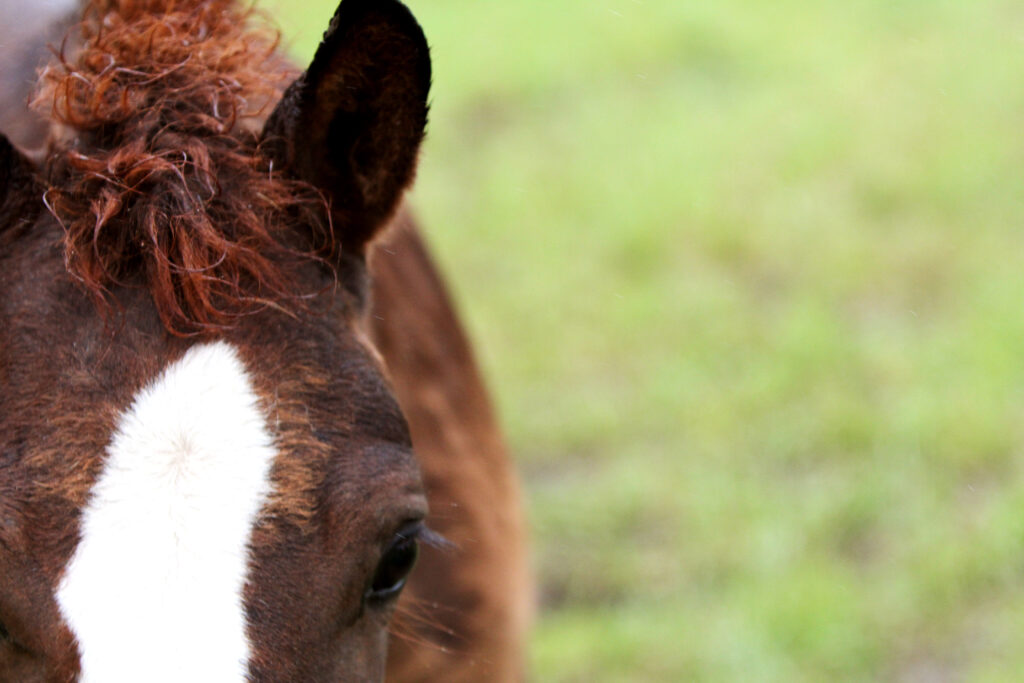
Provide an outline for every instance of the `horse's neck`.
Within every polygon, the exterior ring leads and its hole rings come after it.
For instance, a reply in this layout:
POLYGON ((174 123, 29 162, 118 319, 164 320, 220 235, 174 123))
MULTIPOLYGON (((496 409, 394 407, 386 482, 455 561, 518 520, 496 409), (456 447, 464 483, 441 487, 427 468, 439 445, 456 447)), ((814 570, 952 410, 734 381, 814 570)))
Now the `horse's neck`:
POLYGON ((0 63, 3 67, 0 71, 0 130, 15 144, 25 149, 32 149, 41 146, 47 132, 47 125, 27 109, 26 102, 34 85, 36 70, 50 55, 48 45, 58 46, 80 4, 79 0, 0 0, 0 63))

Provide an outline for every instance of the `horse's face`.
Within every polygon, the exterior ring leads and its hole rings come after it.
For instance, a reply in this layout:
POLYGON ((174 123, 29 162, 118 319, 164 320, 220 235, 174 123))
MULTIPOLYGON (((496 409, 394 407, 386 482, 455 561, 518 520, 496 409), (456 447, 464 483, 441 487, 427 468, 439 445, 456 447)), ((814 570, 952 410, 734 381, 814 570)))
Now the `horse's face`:
POLYGON ((255 680, 318 681, 379 679, 383 674, 388 620, 414 559, 426 502, 405 425, 372 355, 347 325, 327 320, 298 327, 290 339, 244 325, 217 342, 163 344, 139 331, 112 347, 94 320, 74 320, 73 328, 39 338, 70 311, 61 308, 21 323, 5 315, 0 366, 6 377, 0 471, 0 619, 7 632, 0 637, 0 680, 51 680, 42 673, 55 665, 62 673, 80 665, 86 681, 172 680, 240 680, 250 670, 255 680), (10 358, 33 346, 32 365, 13 366, 10 358))
POLYGON ((67 273, 60 223, 42 207, 44 186, 36 169, 0 136, 0 681, 311 681, 368 680, 383 678, 389 618, 414 561, 427 505, 405 422, 391 394, 379 361, 360 333, 362 249, 393 209, 411 176, 425 118, 429 71, 425 42, 414 21, 399 3, 345 0, 308 73, 289 90, 268 123, 262 139, 291 177, 319 188, 334 204, 333 227, 345 254, 330 268, 314 262, 290 272, 306 292, 338 291, 315 300, 317 311, 269 307, 239 318, 217 333, 186 337, 167 334, 165 313, 145 286, 108 286, 116 317, 103 319, 83 288, 67 273))

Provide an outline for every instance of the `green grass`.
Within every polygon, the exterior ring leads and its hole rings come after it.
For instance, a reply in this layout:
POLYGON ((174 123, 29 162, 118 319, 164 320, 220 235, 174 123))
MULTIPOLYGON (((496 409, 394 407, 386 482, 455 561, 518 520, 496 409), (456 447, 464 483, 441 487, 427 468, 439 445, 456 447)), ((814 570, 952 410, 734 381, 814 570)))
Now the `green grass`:
MULTIPOLYGON (((1019 3, 990 0, 865 0, 855 3, 643 0, 547 1, 411 0, 434 48, 433 117, 414 199, 456 293, 498 401, 528 494, 542 604, 530 660, 538 681, 1014 681, 1024 669, 1024 13, 1019 3)), ((322 4, 302 17, 281 20, 307 55, 332 8, 322 4)))

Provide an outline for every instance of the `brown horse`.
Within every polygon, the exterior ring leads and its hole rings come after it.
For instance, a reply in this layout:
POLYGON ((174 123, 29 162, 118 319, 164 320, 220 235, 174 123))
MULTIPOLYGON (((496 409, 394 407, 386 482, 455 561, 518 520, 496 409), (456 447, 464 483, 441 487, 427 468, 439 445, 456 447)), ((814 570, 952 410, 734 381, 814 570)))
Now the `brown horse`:
MULTIPOLYGON (((309 69, 285 89, 290 71, 252 15, 225 0, 93 0, 39 80, 35 120, 22 106, 27 73, 8 67, 0 80, 0 125, 26 150, 49 136, 42 153, 27 156, 0 136, 0 681, 240 680, 309 681, 381 679, 406 680, 509 680, 519 677, 528 594, 517 492, 476 366, 436 272, 406 212, 390 219, 412 174, 425 119, 430 64, 422 34, 407 10, 394 0, 344 0, 309 69), (409 576, 420 542, 425 542, 418 569, 409 576)), ((67 33, 25 15, 16 40, 0 41, 10 64, 34 65, 44 42, 67 33)))

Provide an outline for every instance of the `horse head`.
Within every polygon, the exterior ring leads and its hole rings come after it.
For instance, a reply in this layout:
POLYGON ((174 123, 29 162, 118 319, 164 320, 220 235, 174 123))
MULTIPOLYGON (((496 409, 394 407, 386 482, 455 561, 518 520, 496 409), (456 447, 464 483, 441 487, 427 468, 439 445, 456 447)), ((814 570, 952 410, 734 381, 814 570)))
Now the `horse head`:
POLYGON ((226 0, 93 0, 76 30, 41 76, 35 107, 51 118, 53 134, 43 163, 31 160, 0 135, 0 679, 15 681, 320 681, 381 679, 384 671, 389 621, 427 531, 425 492, 407 428, 380 361, 363 332, 367 246, 391 217, 413 175, 426 120, 431 65, 423 33, 407 9, 395 0, 343 0, 307 71, 296 76, 274 52, 274 38, 254 25, 254 15, 226 0))

